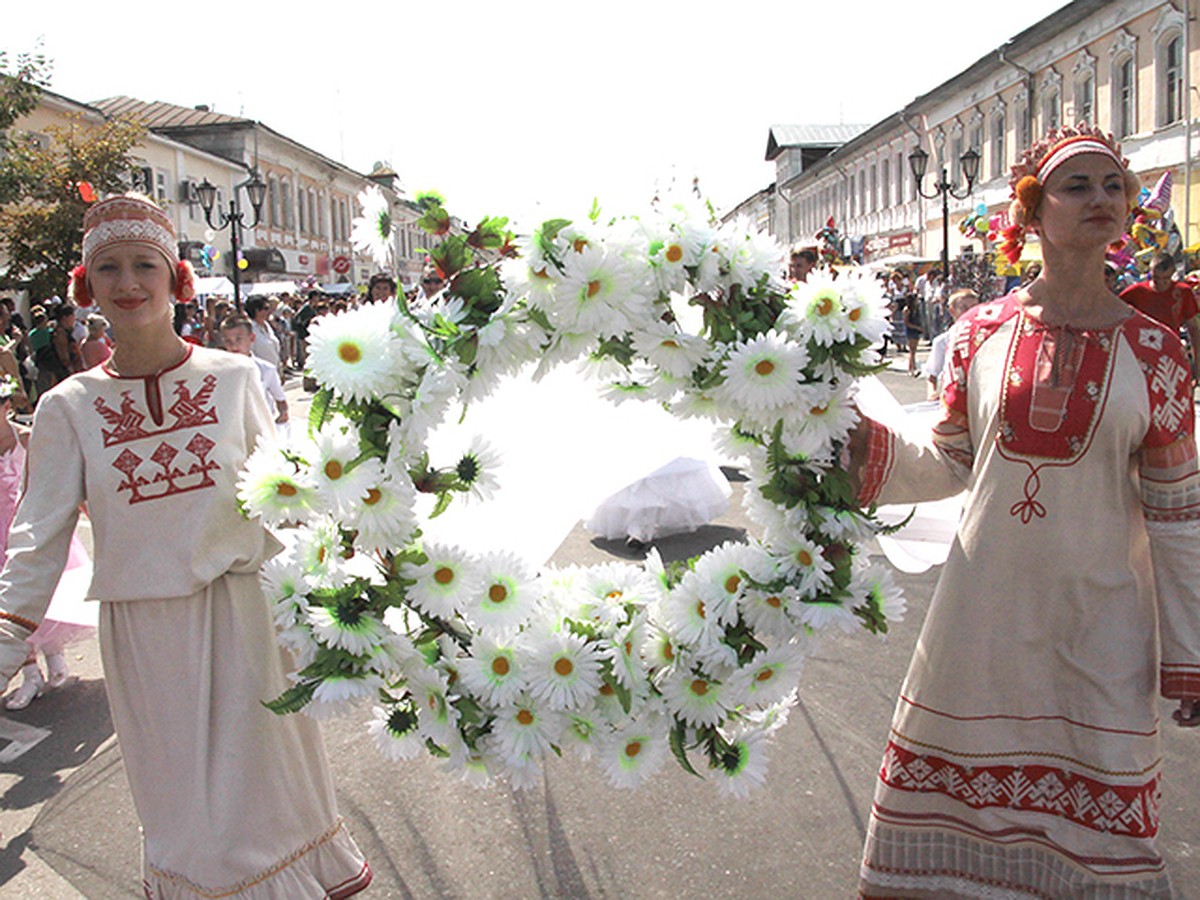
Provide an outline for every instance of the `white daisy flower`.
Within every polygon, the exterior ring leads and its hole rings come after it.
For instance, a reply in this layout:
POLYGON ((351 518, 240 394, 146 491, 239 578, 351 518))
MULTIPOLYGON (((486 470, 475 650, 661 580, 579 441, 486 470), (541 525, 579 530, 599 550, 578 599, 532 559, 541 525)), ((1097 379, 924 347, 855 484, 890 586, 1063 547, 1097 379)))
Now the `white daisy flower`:
POLYGON ((429 614, 442 618, 449 618, 469 604, 471 597, 479 592, 479 578, 477 564, 473 557, 459 547, 429 544, 422 549, 428 560, 422 564, 402 563, 399 574, 402 578, 416 582, 408 590, 408 599, 411 604, 429 614))
POLYGON ((660 597, 661 593, 654 579, 639 567, 622 563, 607 563, 584 569, 577 584, 581 596, 586 595, 578 610, 578 617, 587 620, 608 632, 629 619, 629 607, 643 608, 660 597))
POLYGON ((841 285, 841 300, 849 326, 856 334, 865 338, 872 344, 878 343, 892 329, 886 297, 878 280, 868 273, 853 270, 841 274, 838 280, 841 285))
POLYGON ((308 518, 317 499, 313 483, 306 472, 297 471, 297 466, 284 456, 279 446, 271 441, 261 440, 254 451, 246 461, 240 473, 237 484, 239 501, 250 515, 260 517, 266 525, 273 526, 292 521, 302 521, 308 518))
POLYGON ((443 748, 447 748, 462 738, 458 735, 457 724, 461 714, 453 704, 444 675, 435 668, 424 664, 408 666, 408 689, 412 696, 418 712, 419 725, 422 735, 443 748))
POLYGON ((679 656, 679 649, 672 634, 657 625, 651 625, 647 627, 641 650, 641 654, 647 665, 653 670, 660 672, 667 672, 675 669, 679 656))
POLYGON ((670 712, 687 723, 696 726, 714 726, 720 724, 728 714, 730 697, 726 685, 696 671, 679 669, 664 678, 660 687, 670 712))
POLYGON ((476 636, 471 645, 471 656, 465 657, 459 662, 459 673, 465 687, 491 707, 513 705, 527 685, 522 669, 524 664, 516 645, 513 641, 482 634, 476 636))
POLYGON ((780 566, 792 581, 802 598, 811 598, 829 589, 832 583, 833 564, 826 558, 822 546, 801 534, 789 531, 782 535, 772 535, 771 547, 780 566))
POLYGON ((353 675, 340 674, 325 676, 315 689, 311 702, 302 710, 313 719, 326 720, 347 714, 352 711, 353 705, 363 699, 376 697, 383 686, 383 680, 376 674, 370 672, 353 675))
POLYGON ((744 799, 751 790, 758 788, 764 783, 767 770, 766 737, 756 729, 741 730, 734 736, 727 739, 728 749, 719 756, 714 766, 716 786, 723 794, 744 799))
POLYGON ((389 631, 382 622, 365 612, 351 608, 352 604, 346 603, 332 608, 318 605, 311 606, 308 614, 309 622, 317 639, 331 647, 342 649, 356 656, 368 655, 387 638, 389 631))
POLYGON ((487 500, 493 496, 498 488, 498 482, 495 474, 500 462, 500 455, 483 437, 476 436, 461 457, 455 467, 456 476, 468 487, 469 496, 477 500, 487 500))
POLYGON ((779 320, 779 324, 803 342, 811 340, 825 347, 846 339, 852 333, 841 298, 841 288, 829 272, 813 271, 805 282, 797 282, 791 288, 786 307, 779 320))
POLYGON ((781 247, 771 234, 757 231, 747 219, 740 218, 731 223, 726 238, 730 284, 740 284, 747 288, 757 285, 764 277, 776 276, 784 267, 784 255, 781 247))
POLYGON ((528 681, 530 695, 544 701, 552 710, 576 710, 584 707, 593 700, 601 684, 599 654, 594 646, 577 635, 564 631, 548 632, 540 631, 536 634, 526 633, 525 639, 528 650, 528 681))
POLYGON ((700 583, 694 572, 690 572, 671 591, 659 611, 665 631, 680 643, 693 646, 720 634, 719 625, 715 618, 710 618, 707 599, 700 592, 700 583))
POLYGON ((758 707, 765 707, 778 702, 796 687, 800 679, 804 653, 800 646, 793 644, 783 644, 757 654, 751 661, 736 672, 730 683, 730 692, 744 703, 758 707))
POLYGON ((493 734, 499 750, 503 753, 506 763, 537 755, 550 750, 559 742, 566 723, 564 715, 551 709, 544 703, 523 694, 513 705, 497 709, 493 724, 493 734))
POLYGON ((714 392, 718 400, 736 408, 744 407, 753 410, 778 410, 799 403, 806 395, 805 386, 800 383, 804 368, 808 363, 808 353, 800 344, 789 341, 784 335, 772 330, 753 338, 736 344, 723 366, 723 373, 726 379, 714 392))
POLYGON ((354 505, 346 510, 345 526, 356 530, 354 545, 363 550, 380 552, 399 549, 410 541, 417 526, 415 511, 416 492, 407 473, 394 473, 389 478, 380 467, 374 470, 378 474, 354 505))
POLYGON ((889 622, 897 622, 902 621, 906 612, 906 601, 902 591, 896 584, 891 572, 881 566, 867 566, 856 569, 850 590, 865 595, 866 601, 889 622))
POLYGON ((452 747, 446 748, 449 752, 449 757, 443 761, 442 770, 457 776, 463 781, 473 787, 484 788, 491 784, 493 769, 499 768, 498 762, 492 760, 484 752, 473 750, 460 740, 452 747))
POLYGON ((582 252, 568 254, 562 280, 555 293, 555 303, 545 310, 549 320, 558 329, 570 332, 585 332, 601 335, 620 335, 628 329, 631 309, 644 299, 636 294, 637 286, 628 263, 618 255, 590 243, 582 252))
POLYGON ((573 752, 579 759, 587 761, 591 759, 603 727, 603 722, 593 715, 585 715, 579 712, 565 713, 565 726, 563 730, 561 743, 563 747, 573 752))
POLYGON ((695 579, 697 592, 706 603, 706 617, 723 625, 731 624, 737 620, 737 600, 748 586, 747 577, 756 582, 768 581, 774 575, 774 564, 768 555, 756 544, 746 544, 730 541, 708 551, 696 562, 694 570, 685 575, 684 580, 695 579))
POLYGON ((676 378, 686 378, 705 361, 708 351, 708 342, 700 337, 684 333, 665 323, 657 322, 633 334, 634 347, 639 356, 644 357, 650 364, 676 378))
POLYGON ((382 473, 382 462, 376 458, 357 460, 361 452, 356 434, 335 428, 324 428, 313 439, 315 451, 312 456, 311 476, 319 497, 325 508, 338 514, 355 505, 382 473))
POLYGON ((603 656, 611 661, 614 678, 627 690, 639 689, 644 683, 646 672, 640 654, 646 631, 645 619, 639 616, 618 631, 610 638, 602 641, 600 645, 603 656))
POLYGON ((464 613, 470 621, 483 631, 514 630, 526 622, 542 600, 542 586, 536 572, 515 554, 508 552, 496 552, 482 556, 477 567, 479 590, 467 600, 464 613))
POLYGON ((669 751, 668 734, 669 723, 664 717, 651 715, 632 721, 624 728, 606 735, 600 743, 599 763, 610 783, 617 788, 634 788, 639 786, 659 771, 666 760, 669 751))
POLYGON ((296 625, 308 605, 306 594, 308 587, 303 568, 291 555, 280 554, 265 563, 259 574, 265 598, 272 604, 276 628, 285 629, 296 625))
POLYGON ((796 593, 790 588, 774 591, 761 588, 749 588, 743 593, 740 603, 742 614, 747 624, 754 632, 780 638, 787 637, 795 631, 795 625, 789 617, 788 612, 797 600, 796 593))
POLYGON ((377 706, 373 708, 373 718, 368 724, 367 728, 381 754, 393 761, 405 761, 414 759, 425 751, 424 740, 420 734, 418 718, 414 709, 407 704, 400 704, 387 709, 377 706))
POLYGON ((360 192, 357 199, 363 213, 353 220, 351 228, 351 241, 355 248, 370 255, 381 268, 388 266, 392 239, 393 224, 389 204, 379 187, 371 186, 360 192))
POLYGON ((785 426, 784 440, 790 453, 812 457, 830 454, 834 442, 844 443, 848 437, 850 430, 859 419, 859 414, 846 389, 825 387, 811 389, 802 413, 797 420, 789 420, 785 426))
POLYGON ((814 631, 819 631, 835 627, 848 634, 856 631, 859 626, 858 620, 849 606, 835 601, 818 601, 806 600, 795 607, 796 616, 806 625, 814 631))
POLYGON ((400 677, 406 669, 420 654, 413 644, 408 634, 401 634, 388 629, 388 633, 371 651, 366 662, 368 668, 388 679, 394 679, 400 677))
POLYGON ((367 401, 395 390, 400 373, 397 363, 403 359, 403 349, 400 339, 390 328, 392 313, 387 304, 366 304, 356 309, 316 318, 310 326, 308 345, 309 369, 318 381, 349 400, 367 401))
POLYGON ((875 532, 875 527, 870 520, 860 512, 848 509, 838 510, 827 507, 818 507, 819 521, 818 530, 833 540, 841 541, 862 542, 871 538, 875 532))
POLYGON ((298 562, 315 586, 329 587, 338 577, 343 568, 342 547, 342 534, 339 525, 334 519, 322 516, 311 521, 299 529, 294 552, 298 562))

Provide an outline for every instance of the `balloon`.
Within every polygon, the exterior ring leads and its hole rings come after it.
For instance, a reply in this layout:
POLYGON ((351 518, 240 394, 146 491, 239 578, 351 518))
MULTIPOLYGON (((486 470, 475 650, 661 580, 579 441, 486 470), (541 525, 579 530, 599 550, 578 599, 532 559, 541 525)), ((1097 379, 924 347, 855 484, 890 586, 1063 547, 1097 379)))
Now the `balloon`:
POLYGON ((210 228, 205 230, 204 237, 206 242, 212 242, 216 236, 216 232, 210 228))
POLYGON ((237 265, 240 270, 244 270, 248 268, 248 261, 245 259, 238 259, 237 265))
POLYGON ((79 181, 76 185, 81 198, 85 203, 91 203, 95 202, 97 198, 93 187, 88 181, 79 181))
POLYGON ((975 221, 975 228, 979 231, 986 231, 989 227, 989 222, 985 215, 980 214, 975 221))
POLYGON ((986 204, 981 202, 976 207, 976 212, 977 216, 985 216, 987 212, 987 208, 986 204))

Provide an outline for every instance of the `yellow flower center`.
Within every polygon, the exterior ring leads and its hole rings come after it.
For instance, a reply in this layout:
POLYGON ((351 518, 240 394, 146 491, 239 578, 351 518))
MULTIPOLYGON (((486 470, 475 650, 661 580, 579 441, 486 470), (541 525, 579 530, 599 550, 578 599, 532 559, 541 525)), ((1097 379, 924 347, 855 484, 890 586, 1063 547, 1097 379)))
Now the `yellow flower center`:
POLYGON ((702 679, 696 679, 691 682, 690 689, 695 696, 703 696, 707 694, 708 690, 708 682, 702 679))
POLYGON ((572 674, 574 667, 573 663, 568 658, 559 658, 554 663, 553 668, 556 674, 562 677, 566 677, 572 674))
POLYGON ((765 377, 771 374, 775 370, 775 365, 772 361, 764 359, 757 362, 754 368, 756 373, 761 376, 765 377))
POLYGON ((633 651, 632 641, 626 640, 623 645, 626 655, 632 655, 632 649, 633 651))
POLYGON ((660 346, 665 347, 671 349, 677 349, 680 345, 675 340, 671 339, 666 339, 661 342, 660 346))
POLYGON ((588 281, 587 290, 587 297, 590 299, 594 297, 601 289, 601 283, 597 280, 588 281))
POLYGON ((575 252, 580 253, 587 247, 589 242, 585 238, 577 237, 573 242, 573 248, 575 252))
POLYGON ((782 601, 780 597, 772 595, 766 598, 765 603, 769 606, 776 609, 781 608, 782 604, 782 601))
POLYGON ((324 467, 324 472, 327 478, 334 480, 340 479, 343 474, 343 468, 340 462, 336 460, 329 460, 324 467))
POLYGON ((362 349, 356 344, 347 342, 339 345, 337 350, 338 356, 343 362, 353 364, 362 361, 362 349))
POLYGON ((549 276, 545 267, 544 267, 533 272, 534 277, 541 279, 548 279, 549 276))
POLYGON ((731 594, 735 593, 739 590, 741 577, 737 575, 731 575, 726 581, 724 586, 726 591, 731 594))
POLYGON ((323 563, 326 558, 326 548, 322 546, 318 549, 317 554, 317 559, 318 563, 323 563))
POLYGON ((364 498, 364 503, 367 505, 372 506, 380 502, 383 496, 381 491, 375 488, 371 488, 367 492, 366 496, 364 498))
POLYGON ((288 497, 294 497, 298 492, 297 488, 291 482, 282 481, 276 484, 276 492, 279 496, 288 497))
POLYGON ((665 258, 672 263, 677 263, 683 258, 683 250, 678 244, 672 244, 666 249, 665 258))
POLYGON ((828 316, 833 310, 833 302, 831 298, 823 297, 816 306, 817 313, 822 316, 828 316))
POLYGON ((488 593, 488 597, 491 602, 497 604, 503 603, 507 599, 508 591, 504 585, 500 584, 494 584, 489 587, 488 593))
POLYGON ((800 549, 796 555, 796 560, 801 566, 808 567, 812 566, 814 560, 810 552, 804 549, 800 549))
POLYGON ((510 663, 505 657, 498 657, 493 660, 491 667, 494 674, 502 677, 507 675, 510 671, 510 663))
POLYGON ((434 573, 433 577, 435 582, 441 585, 448 585, 454 580, 455 576, 454 570, 450 567, 446 566, 440 566, 434 573))
POLYGON ((631 758, 637 756, 643 746, 640 741, 630 741, 624 748, 625 755, 631 758))
POLYGON ((670 642, 664 642, 662 649, 663 656, 667 661, 673 660, 675 656, 673 648, 670 642))
POLYGON ((818 406, 815 406, 810 409, 810 415, 817 416, 821 416, 827 413, 829 407, 822 405, 818 406))
POLYGON ((760 682, 765 682, 769 680, 774 676, 774 669, 767 668, 760 671, 756 676, 756 680, 760 682))
POLYGON ((606 594, 605 598, 610 601, 619 601, 623 596, 623 592, 618 589, 613 589, 606 594))
POLYGON ((852 322, 858 322, 862 315, 862 308, 855 308, 849 312, 848 317, 852 322))
POLYGON ((530 726, 534 721, 534 716, 529 710, 523 709, 517 713, 516 719, 518 723, 524 726, 530 726))
POLYGON ((615 694, 615 690, 609 683, 605 682, 601 686, 599 690, 600 694, 606 696, 611 696, 615 694))
POLYGON ((705 620, 706 616, 706 609, 705 605, 703 601, 699 601, 696 606, 696 611, 699 617, 705 620))

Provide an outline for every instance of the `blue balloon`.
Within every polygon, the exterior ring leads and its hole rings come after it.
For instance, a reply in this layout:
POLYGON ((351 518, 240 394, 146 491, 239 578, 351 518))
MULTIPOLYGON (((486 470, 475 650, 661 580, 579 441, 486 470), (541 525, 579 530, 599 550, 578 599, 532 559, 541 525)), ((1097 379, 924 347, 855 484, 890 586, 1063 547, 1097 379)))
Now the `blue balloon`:
POLYGON ((980 216, 986 215, 987 211, 987 204, 980 202, 976 207, 976 214, 980 216))

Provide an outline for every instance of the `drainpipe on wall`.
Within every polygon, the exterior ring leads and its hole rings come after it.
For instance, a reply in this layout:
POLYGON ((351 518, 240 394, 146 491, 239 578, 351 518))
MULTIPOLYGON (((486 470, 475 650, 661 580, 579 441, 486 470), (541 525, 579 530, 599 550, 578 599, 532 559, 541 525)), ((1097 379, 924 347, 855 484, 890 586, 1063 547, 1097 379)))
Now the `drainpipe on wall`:
MULTIPOLYGON (((1014 61, 1006 57, 1005 50, 1012 41, 1008 41, 997 49, 997 57, 1002 64, 1010 66, 1022 73, 1026 92, 1025 129, 1031 142, 1036 139, 1033 129, 1034 102, 1035 98, 1034 89, 1034 77, 1032 72, 1014 61)), ((1018 146, 1014 152, 1018 154, 1026 148, 1018 146)), ((1018 131, 1018 144, 1020 136, 1018 131)))
MULTIPOLYGON (((916 229, 920 235, 920 253, 922 258, 926 258, 926 242, 927 224, 925 214, 925 200, 918 190, 917 194, 918 220, 916 224, 916 229)), ((897 114, 903 123, 917 138, 918 146, 923 143, 928 132, 928 125, 923 114, 921 118, 924 131, 918 128, 909 121, 910 114, 906 108, 897 114)), ((908 175, 911 179, 911 171, 908 175)), ((905 161, 907 166, 907 157, 905 161)))
POLYGON ((1190 29, 1191 16, 1190 12, 1191 0, 1184 0, 1183 38, 1185 61, 1183 69, 1184 75, 1183 95, 1185 130, 1184 197, 1184 218, 1183 241, 1184 248, 1191 245, 1191 215, 1190 210, 1192 154, 1192 136, 1191 93, 1192 89, 1190 73, 1192 56, 1191 52, 1190 29))

